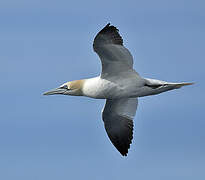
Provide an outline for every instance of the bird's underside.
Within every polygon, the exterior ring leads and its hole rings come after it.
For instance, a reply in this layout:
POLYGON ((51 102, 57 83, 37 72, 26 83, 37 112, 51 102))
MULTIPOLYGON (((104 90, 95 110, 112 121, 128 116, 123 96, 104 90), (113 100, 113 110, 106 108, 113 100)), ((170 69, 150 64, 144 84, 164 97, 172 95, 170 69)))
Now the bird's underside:
POLYGON ((108 24, 97 34, 94 40, 93 46, 94 50, 99 56, 101 60, 102 65, 102 69, 101 78, 114 82, 120 86, 120 87, 124 87, 124 92, 123 90, 114 93, 114 94, 118 95, 118 92, 122 94, 127 95, 127 98, 111 99, 107 99, 104 110, 102 115, 106 131, 110 139, 113 144, 123 156, 126 156, 132 142, 133 134, 133 121, 136 111, 138 102, 137 97, 152 95, 177 88, 176 84, 163 81, 141 78, 137 72, 133 68, 133 58, 131 54, 128 49, 123 46, 123 40, 120 35, 117 28, 108 24))
POLYGON ((123 46, 123 40, 119 33, 117 28, 113 26, 112 27, 109 22, 96 36, 93 43, 93 48, 100 58, 102 66, 102 71, 100 76, 98 77, 68 82, 53 90, 44 93, 44 95, 62 94, 67 95, 82 96, 86 96, 94 98, 103 98, 107 100, 102 113, 102 117, 107 134, 112 143, 123 156, 126 156, 133 138, 133 121, 136 111, 139 97, 158 94, 167 91, 179 88, 186 85, 190 85, 193 83, 171 83, 154 79, 142 78, 133 68, 133 58, 128 49, 123 46))

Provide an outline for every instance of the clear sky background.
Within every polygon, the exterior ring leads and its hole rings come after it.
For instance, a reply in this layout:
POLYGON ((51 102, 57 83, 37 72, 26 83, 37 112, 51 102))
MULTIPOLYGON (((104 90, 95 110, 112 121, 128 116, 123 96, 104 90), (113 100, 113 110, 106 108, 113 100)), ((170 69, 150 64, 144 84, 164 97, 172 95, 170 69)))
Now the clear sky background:
POLYGON ((128 0, 78 1, 60 0, 56 1, 46 0, 0 0, 0 180, 45 180, 92 179, 103 180, 107 179, 174 180, 205 180, 205 71, 205 0, 199 0, 128 0), (101 116, 104 100, 97 100, 81 97, 57 96, 42 96, 43 92, 56 87, 67 81, 97 76, 101 70, 99 59, 92 49, 93 39, 98 31, 104 27, 108 22, 118 27, 124 40, 124 45, 130 50, 134 57, 134 67, 141 76, 176 82, 185 81, 195 82, 195 85, 164 93, 156 96, 140 98, 137 112, 134 122, 134 139, 127 157, 122 157, 109 140, 105 132, 101 116))

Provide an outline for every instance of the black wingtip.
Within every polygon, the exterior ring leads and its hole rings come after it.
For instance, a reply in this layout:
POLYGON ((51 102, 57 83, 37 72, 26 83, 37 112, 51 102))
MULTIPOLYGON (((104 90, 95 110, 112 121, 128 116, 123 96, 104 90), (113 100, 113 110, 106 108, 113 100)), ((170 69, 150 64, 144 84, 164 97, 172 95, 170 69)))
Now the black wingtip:
POLYGON ((116 32, 120 31, 114 26, 110 24, 112 23, 107 23, 106 26, 98 33, 102 33, 108 31, 118 31, 116 32))
POLYGON ((122 156, 125 157, 127 156, 127 153, 121 153, 122 156))
POLYGON ((109 27, 110 25, 110 23, 109 23, 104 27, 109 27))
POLYGON ((124 149, 124 150, 117 148, 120 153, 123 157, 126 157, 128 154, 129 147, 130 148, 129 146, 128 149, 124 149))

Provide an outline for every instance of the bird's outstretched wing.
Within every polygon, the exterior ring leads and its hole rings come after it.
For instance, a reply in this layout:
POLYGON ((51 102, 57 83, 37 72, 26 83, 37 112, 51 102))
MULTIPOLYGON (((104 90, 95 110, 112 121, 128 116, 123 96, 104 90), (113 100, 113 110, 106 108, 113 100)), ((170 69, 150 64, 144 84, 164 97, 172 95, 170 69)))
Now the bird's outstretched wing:
POLYGON ((105 128, 108 135, 108 136, 113 144, 123 156, 126 156, 130 147, 133 137, 133 119, 136 113, 137 106, 138 102, 137 98, 128 98, 124 99, 114 99, 116 100, 107 99, 106 102, 102 115, 104 123, 105 128))
POLYGON ((94 40, 93 47, 94 51, 98 54, 101 60, 102 66, 102 71, 101 76, 103 77, 117 75, 120 73, 125 72, 132 71, 133 63, 133 58, 131 54, 128 49, 123 46, 123 40, 119 33, 119 31, 116 27, 112 26, 111 27, 109 22, 98 34, 97 34, 94 40))

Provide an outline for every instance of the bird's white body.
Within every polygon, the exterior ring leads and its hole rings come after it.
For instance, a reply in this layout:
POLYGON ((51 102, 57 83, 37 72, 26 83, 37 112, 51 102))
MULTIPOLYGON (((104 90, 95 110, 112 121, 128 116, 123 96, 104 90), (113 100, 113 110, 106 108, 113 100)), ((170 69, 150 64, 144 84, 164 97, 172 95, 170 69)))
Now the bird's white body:
POLYGON ((93 78, 83 80, 82 89, 82 95, 85 96, 97 99, 111 99, 130 98, 141 97, 151 95, 158 94, 162 92, 178 88, 185 85, 189 85, 189 83, 171 83, 169 82, 152 79, 145 78, 141 78, 141 80, 139 84, 139 79, 133 79, 132 82, 127 83, 125 78, 124 80, 123 77, 117 81, 112 81, 105 79, 101 78, 101 76, 98 76, 93 78), (157 88, 151 88, 148 86, 144 86, 145 83, 149 83, 154 86, 160 86, 157 88))
MULTIPOLYGON (((135 89, 134 91, 137 92, 137 85, 136 87, 135 82, 132 84, 126 85, 126 83, 120 83, 101 78, 101 76, 98 76, 98 77, 87 79, 84 80, 83 86, 82 88, 83 96, 85 96, 98 99, 116 99, 128 97, 131 97, 132 93, 132 90, 135 89)), ((122 81, 124 80, 122 79, 121 79, 122 81)), ((137 98, 137 93, 136 96, 137 98)))
POLYGON ((186 85, 190 85, 193 83, 172 83, 164 81, 145 78, 141 77, 133 68, 133 58, 128 49, 123 46, 123 40, 115 27, 108 24, 98 33, 94 40, 93 47, 95 52, 99 55, 102 66, 102 71, 100 76, 92 78, 73 81, 65 83, 60 87, 45 93, 45 95, 60 94, 78 96, 85 96, 98 99, 106 99, 106 103, 102 115, 106 131, 111 141, 123 156, 127 155, 133 136, 133 121, 136 111, 138 103, 138 97, 153 95, 179 88, 186 85))

